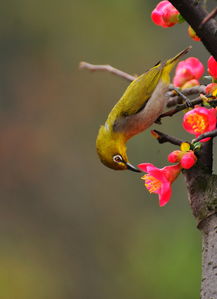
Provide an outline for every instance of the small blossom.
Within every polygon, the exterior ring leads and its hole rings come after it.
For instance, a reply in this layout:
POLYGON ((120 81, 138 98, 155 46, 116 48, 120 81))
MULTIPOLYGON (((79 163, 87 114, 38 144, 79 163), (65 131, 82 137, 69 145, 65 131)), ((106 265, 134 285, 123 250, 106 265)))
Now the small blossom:
POLYGON ((191 38, 196 41, 200 41, 201 40, 197 35, 196 33, 190 25, 188 28, 188 33, 191 38))
POLYGON ((190 168, 196 163, 197 159, 197 158, 193 151, 191 150, 186 151, 184 150, 176 150, 172 152, 168 155, 168 161, 172 163, 180 163, 181 167, 185 169, 189 169, 190 168))
POLYGON ((197 158, 194 153, 193 151, 191 151, 184 153, 184 154, 180 162, 182 167, 182 168, 186 169, 190 169, 193 165, 194 166, 197 160, 197 158))
POLYGON ((177 9, 168 1, 161 1, 155 8, 152 12, 151 17, 154 23, 157 25, 164 27, 170 27, 178 23, 179 23, 180 20, 179 15, 180 15, 177 9))
POLYGON ((138 165, 139 168, 143 171, 147 173, 142 178, 145 182, 146 187, 150 193, 157 193, 159 196, 159 204, 160 206, 164 206, 170 199, 172 192, 171 185, 172 183, 176 178, 179 174, 181 170, 181 168, 180 164, 173 165, 171 166, 167 166, 161 169, 160 169, 149 163, 143 163, 138 165))
MULTIPOLYGON (((184 129, 190 133, 195 135, 197 137, 202 134, 213 130, 216 128, 216 110, 215 108, 209 109, 202 107, 197 107, 185 113, 183 120, 183 125, 184 129)), ((211 138, 206 138, 201 140, 201 142, 204 142, 209 140, 211 138)))
POLYGON ((196 58, 194 57, 190 57, 185 60, 178 63, 175 73, 175 78, 174 76, 173 82, 174 86, 178 87, 182 87, 187 82, 193 79, 200 79, 204 71, 204 67, 202 63, 196 58))
POLYGON ((213 58, 215 57, 211 56, 210 57, 208 60, 208 71, 210 75, 215 79, 213 80, 217 79, 217 61, 213 58))
POLYGON ((207 85, 205 89, 206 94, 210 95, 208 94, 210 94, 215 97, 217 97, 217 83, 211 83, 207 85))

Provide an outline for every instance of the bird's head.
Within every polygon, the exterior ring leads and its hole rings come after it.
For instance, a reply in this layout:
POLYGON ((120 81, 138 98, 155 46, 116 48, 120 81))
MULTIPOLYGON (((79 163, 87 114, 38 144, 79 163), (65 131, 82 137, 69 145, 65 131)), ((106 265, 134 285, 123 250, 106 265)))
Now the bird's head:
POLYGON ((139 170, 129 163, 126 151, 127 150, 126 145, 126 140, 122 134, 118 132, 114 132, 110 130, 108 130, 105 126, 101 126, 101 127, 98 134, 96 142, 96 147, 98 155, 102 163, 106 166, 115 170, 124 170, 128 169, 135 172, 140 172, 140 170, 139 170))

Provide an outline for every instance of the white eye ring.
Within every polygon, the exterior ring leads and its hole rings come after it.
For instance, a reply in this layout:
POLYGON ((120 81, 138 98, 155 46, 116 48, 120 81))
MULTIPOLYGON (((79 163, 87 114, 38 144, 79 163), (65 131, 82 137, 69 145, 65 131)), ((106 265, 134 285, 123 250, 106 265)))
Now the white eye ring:
POLYGON ((118 155, 113 156, 113 161, 117 163, 123 162, 123 160, 122 156, 118 154, 118 155))

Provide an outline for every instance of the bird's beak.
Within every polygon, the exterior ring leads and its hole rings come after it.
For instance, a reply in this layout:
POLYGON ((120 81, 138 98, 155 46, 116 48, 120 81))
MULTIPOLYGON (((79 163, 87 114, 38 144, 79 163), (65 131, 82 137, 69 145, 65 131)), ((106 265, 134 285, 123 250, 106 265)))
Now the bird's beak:
POLYGON ((125 162, 126 167, 127 165, 127 169, 128 169, 135 172, 142 172, 137 168, 133 166, 133 165, 128 162, 125 162))

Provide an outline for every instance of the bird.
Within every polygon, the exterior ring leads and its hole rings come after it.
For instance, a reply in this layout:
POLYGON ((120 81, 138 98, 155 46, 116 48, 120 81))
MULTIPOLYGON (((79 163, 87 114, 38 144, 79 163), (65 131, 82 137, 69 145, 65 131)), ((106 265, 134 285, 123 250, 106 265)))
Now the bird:
POLYGON ((170 73, 182 56, 188 53, 192 46, 189 46, 174 57, 161 63, 157 63, 154 67, 145 72, 130 83, 120 99, 114 106, 109 114, 105 124, 100 127, 96 140, 96 149, 101 162, 108 167, 115 170, 130 170, 135 172, 139 172, 141 171, 130 163, 127 156, 127 149, 126 144, 129 139, 150 127, 159 117, 162 113, 168 99, 166 93, 168 90, 170 82, 170 73))

